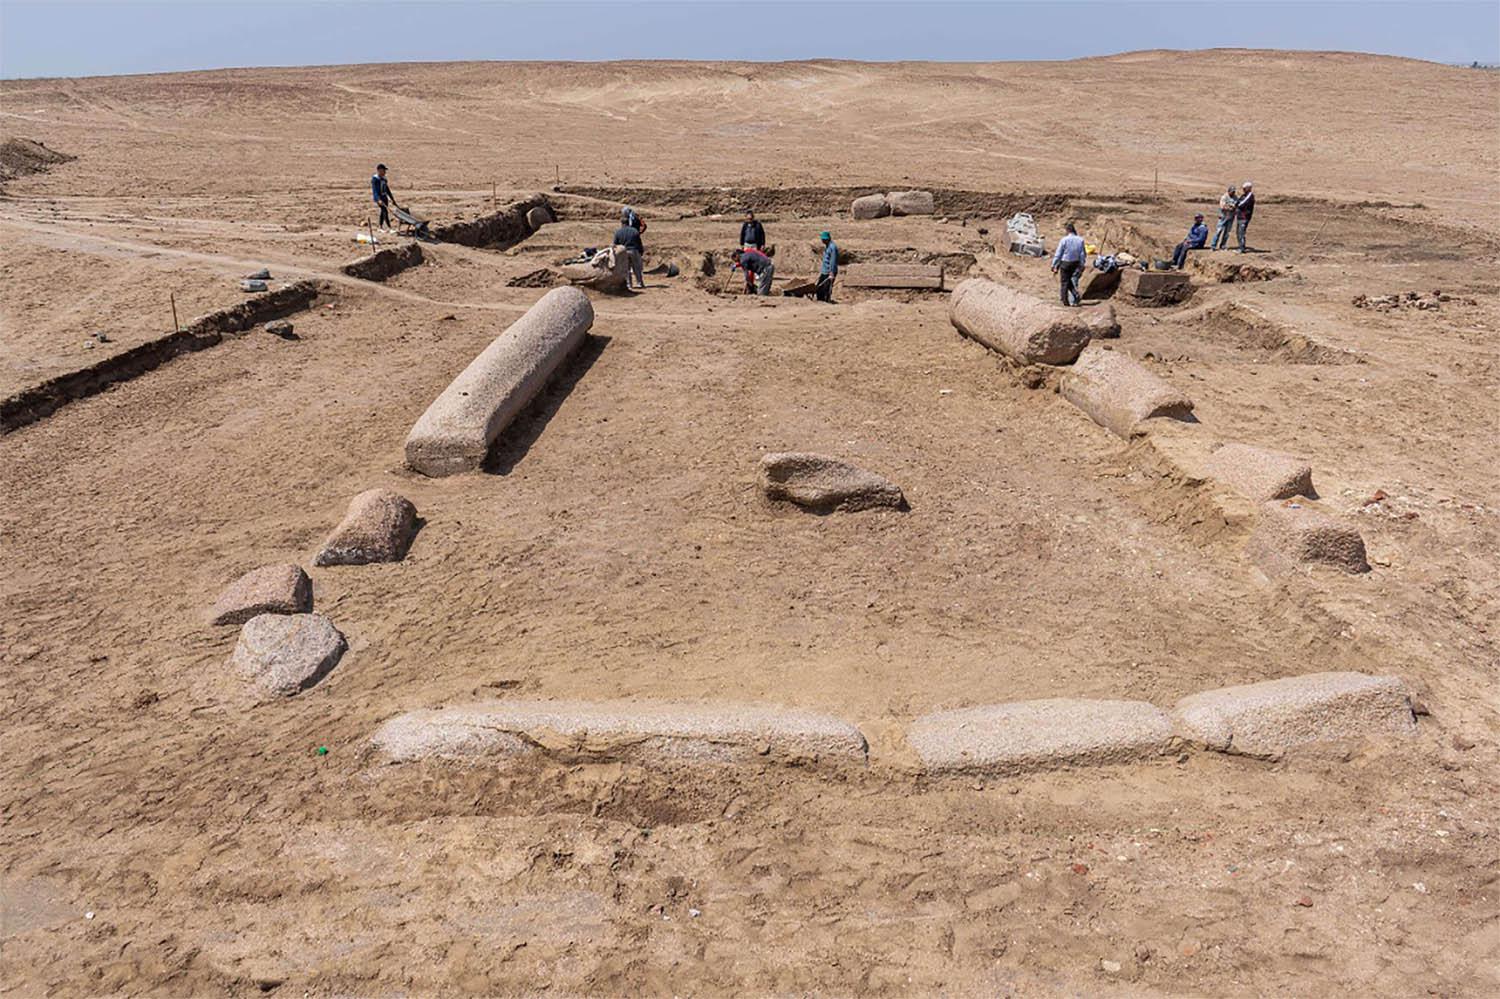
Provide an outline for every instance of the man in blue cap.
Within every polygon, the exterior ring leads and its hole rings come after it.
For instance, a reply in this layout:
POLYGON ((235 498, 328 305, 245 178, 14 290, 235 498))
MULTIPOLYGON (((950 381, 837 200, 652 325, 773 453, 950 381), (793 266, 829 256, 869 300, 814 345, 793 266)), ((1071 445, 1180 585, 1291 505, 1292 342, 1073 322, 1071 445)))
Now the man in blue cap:
POLYGON ((838 247, 832 240, 830 232, 825 230, 820 233, 820 239, 824 247, 815 294, 816 301, 831 302, 832 289, 838 270, 838 247))

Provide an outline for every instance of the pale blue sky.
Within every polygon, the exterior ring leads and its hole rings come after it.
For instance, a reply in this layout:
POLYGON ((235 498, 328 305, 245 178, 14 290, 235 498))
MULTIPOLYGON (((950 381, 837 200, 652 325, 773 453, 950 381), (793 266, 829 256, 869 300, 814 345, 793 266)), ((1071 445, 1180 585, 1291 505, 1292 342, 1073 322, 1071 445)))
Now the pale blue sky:
POLYGON ((1450 63, 1500 62, 1500 0, 1437 2, 1113 2, 992 3, 718 2, 389 2, 137 2, 133 0, 0 0, 0 77, 101 75, 230 67, 491 59, 596 60, 639 58, 780 60, 810 58, 952 60, 1060 59, 1150 48, 1234 47, 1345 50, 1399 55, 1450 63))

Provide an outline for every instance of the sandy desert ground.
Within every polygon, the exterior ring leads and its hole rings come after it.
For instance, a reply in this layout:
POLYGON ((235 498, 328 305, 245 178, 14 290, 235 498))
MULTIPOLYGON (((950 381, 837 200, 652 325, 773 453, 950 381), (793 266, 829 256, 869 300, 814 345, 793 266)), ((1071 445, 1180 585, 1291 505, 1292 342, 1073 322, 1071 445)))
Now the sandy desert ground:
POLYGON ((326 282, 289 341, 256 331, 186 355, 0 437, 0 993, 22 995, 832 994, 1481 996, 1500 993, 1499 462, 1500 75, 1373 56, 1222 51, 1033 64, 462 64, 337 67, 0 83, 0 131, 75 157, 5 181, 0 220, 0 398, 132 349, 193 316, 239 302, 246 271, 326 282), (1363 534, 1373 571, 1264 573, 1202 493, 952 328, 945 293, 840 290, 837 304, 725 294, 698 262, 733 245, 740 208, 760 209, 784 276, 813 273, 815 233, 826 227, 861 261, 940 261, 951 281, 979 274, 1051 299, 1047 263, 995 251, 1005 216, 1033 209, 1051 236, 1070 218, 1089 239, 1165 253, 1226 185, 1249 177, 1261 194, 1247 259, 1270 280, 1198 283, 1187 303, 1156 309, 1116 301, 1123 350, 1192 395, 1206 428, 1308 458, 1322 502, 1363 534), (936 709, 1046 697, 1133 698, 1166 706, 1194 691, 1327 670, 1399 675, 1419 707, 1416 737, 1319 743, 1273 762, 1185 749, 1155 761, 995 777, 922 774, 902 736, 911 719, 936 709), (368 741, 381 721, 408 710, 494 697, 731 700, 819 710, 855 723, 870 741, 868 767, 707 766, 555 751, 497 763, 387 763, 368 741), (402 468, 406 431, 453 376, 543 293, 522 279, 608 237, 625 197, 651 222, 646 263, 681 267, 632 297, 597 297, 589 342, 494 451, 485 473, 430 480, 402 468), (311 569, 316 604, 347 636, 350 650, 322 683, 292 698, 257 704, 225 668, 237 631, 203 623, 220 589, 249 568, 291 560, 311 569), (542 191, 561 218, 508 250, 429 243, 424 263, 381 283, 346 277, 376 160, 390 164, 397 197, 436 220, 467 218, 542 191), (778 449, 837 453, 901 484, 911 508, 814 516, 760 496, 756 462, 778 449), (376 485, 410 497, 423 522, 400 563, 312 569, 311 558, 354 494, 376 485), (853 194, 912 187, 937 193, 936 215, 851 221, 853 194), (1355 298, 1440 290, 1438 308, 1364 309, 1355 298))

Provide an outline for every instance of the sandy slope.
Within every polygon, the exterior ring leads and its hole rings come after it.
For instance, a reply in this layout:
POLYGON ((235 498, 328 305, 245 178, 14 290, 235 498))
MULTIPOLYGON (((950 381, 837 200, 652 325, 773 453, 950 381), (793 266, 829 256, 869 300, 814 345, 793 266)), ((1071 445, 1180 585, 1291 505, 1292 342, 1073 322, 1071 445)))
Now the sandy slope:
MULTIPOLYGON (((0 439, 0 711, 0 985, 21 993, 826 993, 1480 995, 1500 990, 1496 547, 1500 542, 1497 424, 1496 76, 1366 56, 1214 52, 1029 65, 681 64, 348 67, 0 84, 4 125, 80 159, 11 184, 0 210, 0 394, 160 334, 168 292, 194 313, 239 300, 233 279, 253 266, 335 281, 292 343, 257 334, 192 355, 0 439), (1376 571, 1266 579, 1183 484, 1149 480, 1131 452, 1050 392, 1027 390, 947 323, 944 296, 844 294, 839 306, 716 295, 694 275, 700 255, 732 241, 735 222, 699 213, 740 186, 917 186, 1045 195, 1043 221, 1164 251, 1226 177, 1266 191, 1251 237, 1275 281, 1203 286, 1188 304, 1158 311, 1121 304, 1122 348, 1190 392, 1215 433, 1307 455, 1326 504, 1361 525, 1376 571), (491 473, 434 482, 400 470, 402 436, 448 379, 541 292, 508 282, 606 238, 612 203, 561 194, 565 220, 505 253, 444 245, 385 286, 338 278, 374 158, 394 165, 397 191, 438 218, 465 214, 509 187, 630 187, 651 223, 649 263, 675 260, 687 273, 632 298, 600 300, 591 344, 497 452, 491 473), (1415 741, 1322 747, 1276 765, 1203 755, 1015 780, 928 780, 912 775, 900 728, 929 709, 1042 696, 1125 696, 1165 703, 1195 690, 1324 669, 1399 673, 1428 709, 1415 741), (747 698, 830 711, 859 724, 873 743, 870 770, 821 776, 772 766, 709 771, 552 759, 507 768, 383 767, 364 746, 378 722, 406 708, 506 695, 747 698), (234 636, 200 620, 220 585, 250 566, 310 557, 353 493, 377 484, 408 494, 426 522, 403 564, 314 571, 317 604, 350 636, 351 651, 325 683, 289 702, 251 707, 222 670, 234 636), (817 518, 765 505, 753 487, 759 454, 788 447, 836 451, 895 478, 911 511, 817 518), (1436 312, 1358 310, 1353 296, 1442 287, 1454 298, 1436 312)), ((769 214, 784 275, 811 270, 810 234, 830 226, 856 254, 972 256, 975 270, 1050 296, 1045 264, 993 254, 993 215, 851 223, 812 192, 769 214)))

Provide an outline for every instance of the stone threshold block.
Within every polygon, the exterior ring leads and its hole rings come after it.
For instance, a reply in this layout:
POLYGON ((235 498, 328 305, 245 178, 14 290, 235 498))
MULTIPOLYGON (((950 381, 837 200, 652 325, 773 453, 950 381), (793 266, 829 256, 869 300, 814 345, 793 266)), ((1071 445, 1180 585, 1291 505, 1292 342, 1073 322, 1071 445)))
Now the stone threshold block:
POLYGON ((917 718, 908 729, 907 740, 917 754, 926 772, 1015 774, 1073 766, 1137 761, 1158 756, 1172 748, 1172 727, 1166 714, 1151 704, 1139 701, 1049 699, 980 706, 937 712, 917 718))
POLYGON ((940 264, 900 263, 851 264, 840 273, 840 281, 846 287, 940 290, 945 286, 943 270, 940 264))
POLYGON ((1176 703, 1172 713, 1175 734, 1185 741, 1220 752, 1270 759, 1279 758, 1292 748, 1309 743, 1372 736, 1408 736, 1416 733, 1416 723, 1408 690, 1399 678, 1347 672, 1326 672, 1212 690, 1184 697, 1176 703))
POLYGON ((512 756, 539 751, 580 758, 665 758, 722 763, 753 762, 764 759, 787 763, 865 764, 868 744, 857 728, 831 716, 800 709, 718 702, 492 700, 459 706, 411 711, 384 722, 371 738, 376 747, 399 763, 428 757, 477 759, 512 756))

